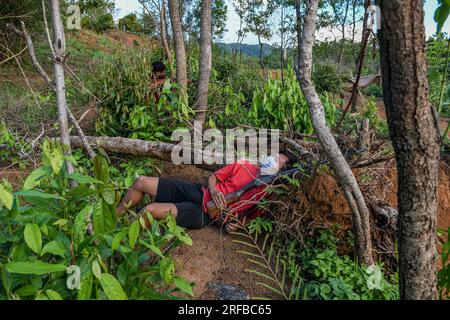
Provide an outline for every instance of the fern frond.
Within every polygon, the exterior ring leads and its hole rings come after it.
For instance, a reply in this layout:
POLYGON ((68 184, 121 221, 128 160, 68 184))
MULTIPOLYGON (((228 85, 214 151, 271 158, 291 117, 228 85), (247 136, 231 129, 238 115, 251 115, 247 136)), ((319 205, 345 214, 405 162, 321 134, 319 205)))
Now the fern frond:
POLYGON ((257 258, 263 259, 265 258, 260 256, 260 255, 246 251, 242 250, 238 250, 235 252, 243 254, 257 258))
POLYGON ((253 263, 261 267, 269 270, 271 269, 269 265, 268 267, 268 265, 261 262, 256 261, 252 259, 247 259, 248 261, 253 263))
POLYGON ((285 296, 285 293, 265 283, 261 282, 256 282, 256 284, 260 285, 278 294, 282 296, 285 296))
POLYGON ((250 247, 258 249, 256 248, 258 247, 254 245, 246 242, 245 241, 233 240, 233 242, 242 244, 250 247))
POLYGON ((257 275, 272 281, 276 283, 276 279, 275 279, 272 277, 256 270, 252 269, 247 269, 244 271, 248 272, 253 273, 257 275))

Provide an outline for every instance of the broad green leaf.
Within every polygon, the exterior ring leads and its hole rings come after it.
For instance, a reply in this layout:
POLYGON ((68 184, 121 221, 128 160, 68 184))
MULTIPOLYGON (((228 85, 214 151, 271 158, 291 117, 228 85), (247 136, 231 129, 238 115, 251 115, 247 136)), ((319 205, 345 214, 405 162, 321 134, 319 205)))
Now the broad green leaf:
POLYGON ((173 278, 175 286, 183 292, 188 294, 192 296, 194 296, 194 295, 191 284, 188 281, 181 277, 177 276, 176 276, 173 278))
POLYGON ((13 204, 13 195, 8 191, 6 189, 1 183, 0 186, 0 198, 1 202, 5 205, 7 209, 11 209, 13 204))
POLYGON ((15 193, 16 196, 23 196, 26 198, 28 197, 46 199, 57 199, 64 200, 64 198, 60 196, 52 194, 46 193, 36 190, 28 190, 26 191, 20 191, 15 193))
POLYGON ((50 264, 37 260, 32 262, 13 262, 5 265, 7 271, 11 273, 26 274, 43 275, 48 273, 66 271, 66 266, 62 264, 50 264))
POLYGON ((62 149, 58 147, 54 147, 51 151, 51 155, 50 159, 51 165, 55 174, 59 174, 60 171, 64 162, 64 157, 62 149))
POLYGON ((100 280, 101 286, 105 294, 108 298, 110 300, 128 300, 127 296, 119 282, 114 276, 108 273, 103 273, 100 280))
POLYGON ((42 256, 46 253, 50 253, 51 254, 60 256, 64 258, 65 255, 66 249, 62 243, 57 241, 52 241, 46 244, 45 244, 41 252, 41 256, 42 256))
POLYGON ((29 174, 22 187, 22 191, 25 191, 30 190, 39 184, 42 178, 51 174, 51 172, 52 168, 48 166, 44 166, 36 169, 29 174))
POLYGON ((22 287, 14 292, 17 294, 17 295, 25 297, 30 296, 34 296, 37 292, 40 289, 35 285, 29 285, 22 287))
POLYGON ((165 257, 159 248, 143 240, 140 240, 139 242, 151 250, 160 257, 164 259, 165 257))
POLYGON ((24 233, 24 239, 27 244, 31 250, 37 254, 40 254, 42 247, 42 237, 40 229, 38 225, 34 223, 30 223, 25 226, 24 233))
POLYGON ((94 260, 92 264, 92 270, 93 274, 97 279, 101 280, 101 274, 102 274, 100 265, 98 261, 99 260, 94 260))
POLYGON ((93 209, 93 224, 94 230, 96 235, 100 235, 106 232, 110 231, 114 229, 114 221, 110 211, 109 211, 108 207, 103 205, 101 201, 100 201, 95 204, 95 205, 93 209))
POLYGON ((438 0, 439 5, 438 6, 437 10, 435 12, 434 19, 437 24, 437 33, 440 33, 443 27, 443 26, 447 20, 450 13, 450 1, 448 0, 438 0))
POLYGON ((88 300, 91 298, 91 294, 93 285, 93 277, 91 273, 87 273, 82 279, 81 281, 80 288, 77 295, 77 300, 88 300))
POLYGON ((111 249, 113 250, 117 250, 119 247, 123 238, 124 238, 127 233, 127 230, 125 229, 123 230, 122 230, 115 235, 111 244, 111 249))
POLYGON ((60 294, 57 292, 53 290, 45 290, 45 293, 49 299, 50 300, 63 300, 60 294))
POLYGON ((113 205, 115 201, 115 194, 114 190, 106 190, 101 193, 102 197, 108 205, 113 205))
POLYGON ((103 184, 103 182, 89 176, 83 175, 77 172, 75 172, 68 175, 68 178, 74 180, 79 183, 82 184, 86 184, 90 183, 97 184, 103 184))
POLYGON ((136 219, 131 225, 129 229, 128 235, 129 237, 129 244, 131 249, 133 249, 139 236, 139 228, 140 228, 138 219, 137 221, 136 219))

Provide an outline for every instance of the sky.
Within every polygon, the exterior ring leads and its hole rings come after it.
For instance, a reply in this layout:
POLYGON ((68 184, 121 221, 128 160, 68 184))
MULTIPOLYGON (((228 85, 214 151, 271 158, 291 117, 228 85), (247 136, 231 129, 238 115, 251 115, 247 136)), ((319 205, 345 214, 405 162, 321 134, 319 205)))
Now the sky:
MULTIPOLYGON (((222 42, 229 43, 236 42, 237 37, 236 33, 239 28, 239 19, 232 8, 231 0, 227 0, 228 7, 227 26, 228 30, 224 36, 222 42)), ((437 0, 426 0, 424 10, 425 8, 425 26, 427 38, 433 35, 436 30, 436 25, 433 19, 434 13, 437 7, 437 0)), ((117 17, 119 18, 132 12, 136 11, 140 12, 142 11, 142 7, 137 0, 115 0, 116 6, 118 13, 117 17)), ((323 39, 334 36, 332 34, 337 34, 337 30, 319 30, 318 38, 323 39)), ((244 43, 251 44, 257 44, 258 42, 256 36, 250 34, 245 38, 244 43)), ((450 21, 448 21, 444 27, 443 31, 450 33, 450 21)), ((266 42, 272 44, 275 42, 279 41, 279 37, 275 35, 273 38, 266 42)))

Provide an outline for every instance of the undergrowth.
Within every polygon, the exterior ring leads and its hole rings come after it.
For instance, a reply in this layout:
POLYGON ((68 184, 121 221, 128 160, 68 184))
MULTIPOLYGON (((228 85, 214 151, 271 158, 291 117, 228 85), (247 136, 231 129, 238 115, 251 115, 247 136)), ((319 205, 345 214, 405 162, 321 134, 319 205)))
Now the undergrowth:
POLYGON ((247 271, 258 275, 261 280, 257 284, 273 292, 277 297, 287 299, 324 300, 331 300, 335 299, 344 300, 390 300, 399 298, 398 288, 396 276, 385 275, 382 271, 382 264, 367 268, 359 264, 348 256, 338 254, 337 245, 338 239, 333 234, 331 230, 318 230, 313 238, 308 239, 305 245, 301 246, 297 240, 281 238, 274 231, 274 221, 263 218, 256 218, 245 227, 241 226, 240 230, 235 233, 242 238, 236 241, 247 248, 241 251, 256 268, 247 271))

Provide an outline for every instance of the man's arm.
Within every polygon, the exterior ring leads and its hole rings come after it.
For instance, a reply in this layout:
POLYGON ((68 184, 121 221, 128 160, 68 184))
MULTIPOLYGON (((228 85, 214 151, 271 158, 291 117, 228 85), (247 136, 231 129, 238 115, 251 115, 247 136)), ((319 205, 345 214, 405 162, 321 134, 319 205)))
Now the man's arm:
POLYGON ((212 199, 217 207, 222 210, 227 208, 227 206, 224 194, 223 193, 218 191, 215 187, 217 183, 217 178, 214 172, 209 176, 208 181, 208 188, 210 192, 212 199))

